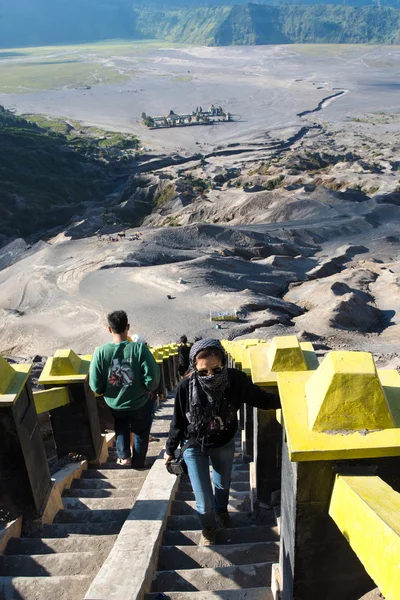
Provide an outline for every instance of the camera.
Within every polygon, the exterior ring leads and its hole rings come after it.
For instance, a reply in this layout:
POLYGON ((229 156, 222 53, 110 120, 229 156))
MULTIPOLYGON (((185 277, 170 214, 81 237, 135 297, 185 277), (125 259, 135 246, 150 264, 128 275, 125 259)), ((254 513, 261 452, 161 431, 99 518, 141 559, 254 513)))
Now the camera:
POLYGON ((168 472, 171 474, 178 476, 185 474, 187 474, 187 467, 185 462, 182 457, 174 459, 173 460, 167 463, 166 467, 168 472))

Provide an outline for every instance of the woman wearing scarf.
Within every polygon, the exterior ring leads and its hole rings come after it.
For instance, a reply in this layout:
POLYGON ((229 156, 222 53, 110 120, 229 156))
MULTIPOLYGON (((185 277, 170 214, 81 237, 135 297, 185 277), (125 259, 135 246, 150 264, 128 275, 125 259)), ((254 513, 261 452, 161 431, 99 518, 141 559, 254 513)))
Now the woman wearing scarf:
POLYGON ((230 526, 228 510, 229 493, 235 446, 234 437, 238 429, 237 412, 244 402, 262 409, 279 408, 278 396, 262 391, 241 371, 227 367, 227 356, 220 342, 216 338, 197 341, 192 347, 190 353, 190 375, 179 383, 176 393, 174 414, 166 447, 166 464, 173 459, 175 451, 181 444, 184 448, 184 456, 196 501, 196 507, 202 528, 202 545, 211 545, 215 543, 217 521, 224 529, 230 526), (213 469, 212 474, 215 496, 210 479, 209 464, 210 460, 213 469))

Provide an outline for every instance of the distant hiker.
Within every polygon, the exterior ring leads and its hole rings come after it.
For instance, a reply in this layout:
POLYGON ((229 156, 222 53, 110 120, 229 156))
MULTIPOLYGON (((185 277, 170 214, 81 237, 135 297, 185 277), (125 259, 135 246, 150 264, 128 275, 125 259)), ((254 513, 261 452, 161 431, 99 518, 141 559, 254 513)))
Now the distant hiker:
POLYGON ((152 403, 149 393, 157 388, 160 376, 159 368, 146 344, 128 341, 129 322, 125 311, 119 310, 108 314, 108 329, 112 337, 112 342, 96 348, 91 362, 89 380, 90 387, 95 393, 103 395, 106 403, 110 407, 115 423, 116 445, 118 458, 117 462, 121 465, 130 465, 134 468, 143 468, 147 452, 152 418, 152 403), (135 435, 134 453, 132 457, 130 446, 130 434, 131 430, 135 435))
POLYGON ((188 370, 189 366, 189 359, 190 347, 191 347, 188 343, 187 337, 188 336, 184 335, 180 337, 180 343, 178 347, 178 372, 181 379, 184 376, 188 370))
POLYGON ((279 399, 277 395, 265 392, 251 382, 244 372, 227 367, 227 356, 221 343, 215 339, 205 339, 194 344, 190 351, 190 376, 183 379, 178 385, 176 392, 174 413, 166 446, 165 464, 171 461, 178 446, 182 444, 184 449, 183 456, 186 463, 196 502, 196 507, 202 528, 201 545, 211 545, 215 543, 217 518, 223 529, 231 526, 228 507, 230 485, 235 446, 234 438, 238 428, 237 412, 244 402, 263 409, 279 408, 279 399), (211 461, 214 492, 210 480, 210 459, 211 461))

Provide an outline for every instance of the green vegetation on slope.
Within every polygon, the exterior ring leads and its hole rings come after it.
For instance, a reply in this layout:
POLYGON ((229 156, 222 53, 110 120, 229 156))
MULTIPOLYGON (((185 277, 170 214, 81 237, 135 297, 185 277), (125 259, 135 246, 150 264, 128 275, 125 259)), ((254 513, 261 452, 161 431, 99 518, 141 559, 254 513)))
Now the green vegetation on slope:
MULTIPOLYGON (((202 8, 190 11, 158 12, 145 34, 172 42, 195 43, 209 45, 240 45, 263 44, 316 43, 380 43, 389 44, 398 43, 400 39, 400 11, 392 8, 337 6, 339 5, 268 6, 255 4, 209 8, 202 8)), ((142 17, 138 14, 137 23, 142 31, 142 17)), ((145 22, 151 21, 146 15, 145 22)))
POLYGON ((214 44, 215 37, 218 33, 218 29, 223 22, 228 18, 232 10, 231 6, 222 6, 213 8, 207 7, 202 7, 195 10, 159 11, 155 12, 150 10, 136 10, 136 21, 138 30, 142 33, 143 37, 162 39, 167 41, 191 44, 214 44))
POLYGON ((0 244, 8 238, 25 237, 66 223, 73 216, 80 213, 90 202, 100 202, 115 186, 114 175, 120 173, 125 157, 123 148, 136 148, 137 140, 123 134, 107 133, 60 120, 49 120, 45 117, 32 116, 27 120, 12 114, 0 106, 0 244))
MULTIPOLYGON (((368 43, 391 44, 400 42, 400 11, 389 7, 358 7, 331 5, 326 6, 318 5, 316 6, 289 6, 279 16, 283 34, 290 43, 329 43, 338 44, 345 43, 349 44, 368 43)), ((262 29, 261 15, 255 8, 255 15, 254 20, 258 22, 258 27, 262 29)), ((259 43, 267 43, 260 32, 259 43)))
MULTIPOLYGON (((399 42, 399 16, 400 0, 381 0, 382 6, 377 6, 376 0, 347 0, 347 5, 343 5, 343 0, 331 0, 329 5, 323 0, 308 0, 309 4, 291 5, 292 0, 268 0, 255 4, 235 0, 231 3, 218 0, 211 2, 204 0, 179 0, 169 3, 163 0, 154 0, 150 2, 125 0, 73 0, 57 3, 52 0, 17 0, 12 3, 8 0, 4 4, 0 18, 0 46, 5 48, 62 44, 73 44, 113 39, 140 40, 156 39, 173 42, 216 45, 294 43, 393 43, 399 42)), ((115 75, 109 67, 99 63, 98 73, 93 75, 86 62, 74 62, 74 57, 69 61, 59 61, 56 55, 51 66, 56 78, 63 77, 68 81, 68 75, 71 69, 79 70, 82 83, 90 84, 99 77, 107 80, 115 75)), ((0 59, 13 58, 13 52, 0 53, 0 59)))

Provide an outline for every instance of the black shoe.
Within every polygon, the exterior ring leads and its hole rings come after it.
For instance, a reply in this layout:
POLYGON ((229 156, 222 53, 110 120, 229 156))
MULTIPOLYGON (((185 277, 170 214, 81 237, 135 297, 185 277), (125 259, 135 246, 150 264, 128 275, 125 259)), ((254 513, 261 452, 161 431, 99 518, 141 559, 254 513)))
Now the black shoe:
POLYGON ((210 528, 203 528, 201 536, 199 543, 199 546, 208 546, 215 545, 216 543, 216 530, 215 526, 210 528))
POLYGON ((228 529, 232 527, 231 519, 229 514, 227 510, 226 511, 222 511, 217 513, 218 520, 221 528, 224 529, 228 529))

